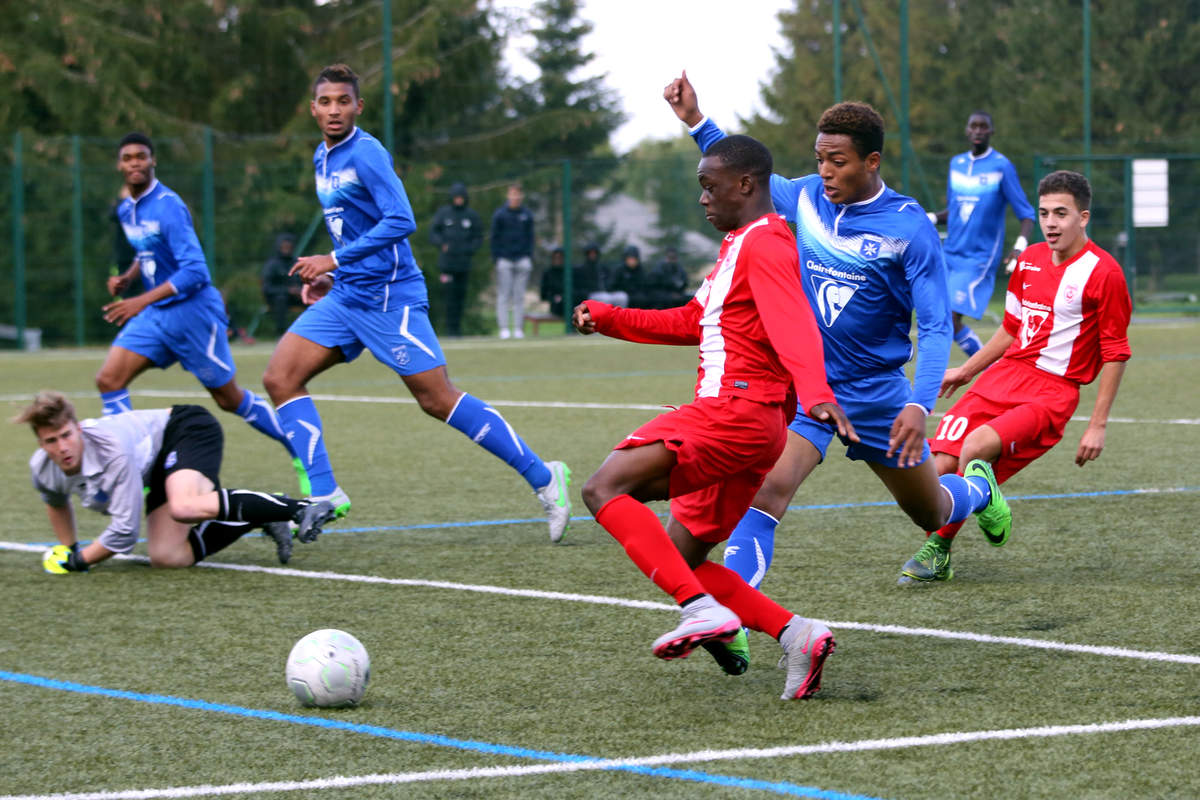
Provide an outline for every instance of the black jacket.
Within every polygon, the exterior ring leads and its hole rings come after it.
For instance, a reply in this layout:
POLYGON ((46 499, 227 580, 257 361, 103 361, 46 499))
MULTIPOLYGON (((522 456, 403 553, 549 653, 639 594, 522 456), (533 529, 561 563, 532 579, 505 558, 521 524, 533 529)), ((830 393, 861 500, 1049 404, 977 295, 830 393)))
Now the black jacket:
POLYGON ((505 202, 493 215, 491 223, 491 252, 493 260, 501 258, 514 259, 532 256, 534 245, 533 214, 523 205, 513 210, 505 202))
POLYGON ((430 240, 438 249, 438 269, 445 273, 465 273, 470 271, 472 257, 482 244, 483 233, 481 220, 478 214, 470 208, 465 185, 461 183, 454 183, 450 191, 451 202, 440 207, 435 214, 430 227, 430 240), (459 196, 465 199, 461 206, 453 204, 453 199, 459 196))

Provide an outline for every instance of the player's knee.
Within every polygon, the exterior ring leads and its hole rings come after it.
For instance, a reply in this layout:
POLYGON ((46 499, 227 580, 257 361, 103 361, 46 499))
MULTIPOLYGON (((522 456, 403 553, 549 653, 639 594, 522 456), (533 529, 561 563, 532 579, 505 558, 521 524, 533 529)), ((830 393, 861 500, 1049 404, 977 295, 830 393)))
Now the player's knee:
POLYGON ((778 520, 782 518, 796 490, 791 481, 779 478, 773 480, 771 474, 760 488, 754 499, 752 504, 754 508, 761 510, 778 520))
POLYGON ((190 524, 203 521, 206 517, 197 499, 191 496, 180 498, 169 498, 167 504, 168 514, 177 522, 190 524))
POLYGON ((164 568, 173 569, 189 567, 195 562, 195 557, 190 548, 185 542, 185 547, 150 553, 150 565, 154 568, 164 568))
POLYGON ((583 501, 593 516, 615 495, 611 487, 601 480, 598 473, 591 476, 585 483, 581 491, 583 501))
POLYGON ((214 394, 213 398, 219 408, 227 412, 236 412, 240 404, 240 401, 235 401, 231 398, 223 394, 214 394))
POLYGON ((106 369, 102 368, 95 376, 95 384, 98 391, 102 393, 117 391, 123 387, 113 374, 106 369))
POLYGON ((269 364, 262 378, 263 385, 272 402, 277 405, 290 398, 293 394, 293 382, 287 379, 282 370, 276 368, 269 364))
POLYGON ((448 419, 462 393, 445 388, 412 390, 413 397, 424 412, 430 416, 442 421, 448 419))

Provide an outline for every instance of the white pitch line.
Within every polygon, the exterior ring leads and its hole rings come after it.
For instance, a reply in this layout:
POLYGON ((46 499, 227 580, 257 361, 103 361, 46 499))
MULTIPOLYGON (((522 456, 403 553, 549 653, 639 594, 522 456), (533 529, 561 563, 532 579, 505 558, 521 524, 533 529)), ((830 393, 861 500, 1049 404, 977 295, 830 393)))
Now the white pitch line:
MULTIPOLYGON (((666 411, 671 407, 661 404, 607 403, 550 401, 489 400, 489 404, 496 407, 592 410, 611 410, 666 411)), ((334 394, 312 394, 314 401, 329 402, 342 402, 366 404, 415 405, 417 401, 413 397, 334 394)), ((185 400, 205 400, 209 398, 209 394, 188 390, 137 389, 130 393, 134 397, 185 400)), ((1200 425, 1200 418, 1143 419, 1120 417, 1110 417, 1108 422, 1122 424, 1153 424, 1195 426, 1200 425)), ((0 402, 22 402, 30 399, 27 394, 0 394, 0 402)), ((80 398, 95 397, 95 392, 65 392, 69 398, 80 398)), ((1084 416, 1072 416, 1071 422, 1087 422, 1091 418, 1084 416)), ((934 412, 928 415, 932 418, 942 418, 943 412, 934 412)))
POLYGON ((614 759, 598 759, 542 764, 354 776, 338 776, 312 780, 185 786, 156 789, 0 796, 0 800, 148 800, 205 796, 332 789, 371 785, 393 785, 426 782, 565 773, 711 762, 904 749, 916 747, 957 745, 983 741, 996 741, 1150 730, 1200 725, 1200 716, 1154 719, 1140 719, 1111 722, 994 730, 947 732, 927 735, 763 748, 711 750, 614 759))
MULTIPOLYGON (((443 589, 535 599, 585 603, 648 610, 677 611, 677 606, 668 603, 603 596, 418 579, 402 579, 325 571, 310 571, 291 568, 201 561, 197 567, 310 579, 339 581, 355 583, 443 589)), ((845 621, 826 621, 830 627, 879 633, 959 640, 988 644, 998 644, 1065 652, 1152 661, 1200 665, 1200 656, 1156 651, 1146 651, 1117 647, 1076 644, 1060 641, 988 635, 970 632, 845 621)), ((42 552, 45 546, 0 541, 0 550, 42 552)), ((137 555, 116 555, 117 559, 148 564, 148 557, 137 555)))

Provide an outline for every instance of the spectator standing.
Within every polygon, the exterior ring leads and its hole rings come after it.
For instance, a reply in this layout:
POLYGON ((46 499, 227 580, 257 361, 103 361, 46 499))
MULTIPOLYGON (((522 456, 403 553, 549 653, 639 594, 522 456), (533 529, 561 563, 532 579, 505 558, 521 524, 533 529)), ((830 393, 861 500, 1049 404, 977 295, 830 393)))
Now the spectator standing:
POLYGON ((495 263, 497 290, 496 308, 500 339, 523 338, 524 312, 524 297, 532 267, 532 255, 534 243, 533 215, 523 204, 524 195, 520 185, 514 183, 508 187, 506 203, 494 212, 491 224, 491 253, 495 263))
POLYGON ((628 245, 623 252, 622 265, 614 270, 609 287, 614 294, 624 295, 624 302, 616 304, 629 307, 646 308, 646 274, 641 262, 639 248, 633 245, 628 245))
POLYGON ((672 246, 666 250, 663 258, 650 272, 646 280, 648 307, 658 309, 675 307, 686 303, 690 296, 687 291, 688 277, 687 272, 678 260, 678 250, 672 246))
POLYGON ((303 281, 297 276, 290 276, 289 272, 294 262, 295 236, 290 233, 281 233, 276 236, 273 254, 265 263, 261 274, 263 298, 268 309, 277 334, 285 332, 288 326, 288 313, 290 308, 295 307, 304 308, 301 296, 303 281))
POLYGON ((438 266, 443 292, 446 334, 450 336, 461 336, 461 320, 474 254, 481 247, 483 232, 480 217, 470 206, 465 183, 455 181, 450 190, 450 203, 442 206, 437 211, 431 224, 430 241, 439 249, 438 266))

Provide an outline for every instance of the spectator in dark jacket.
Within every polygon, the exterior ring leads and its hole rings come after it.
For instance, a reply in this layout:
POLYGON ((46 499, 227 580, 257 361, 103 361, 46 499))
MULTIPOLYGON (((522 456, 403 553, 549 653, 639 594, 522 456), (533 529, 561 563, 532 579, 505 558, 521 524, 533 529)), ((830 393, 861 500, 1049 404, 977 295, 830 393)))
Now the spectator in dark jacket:
POLYGON ((601 262, 599 244, 590 241, 584 248, 584 260, 580 267, 580 279, 574 287, 575 298, 572 308, 586 298, 615 305, 626 305, 628 299, 624 294, 611 291, 609 284, 612 279, 612 270, 601 262))
POLYGON ((450 336, 460 336, 462 315, 474 253, 482 246, 483 231, 480 217, 470 206, 465 183, 455 182, 450 189, 451 202, 438 208, 431 224, 430 240, 439 250, 438 264, 445 308, 445 333, 450 336))
POLYGON ((265 263, 261 274, 263 295, 277 334, 281 334, 287 330, 289 309, 293 307, 303 308, 301 293, 303 282, 299 275, 289 276, 289 272, 296 260, 294 253, 295 235, 288 233, 281 233, 276 237, 273 255, 265 263))
POLYGON ((693 296, 687 291, 688 277, 687 272, 678 261, 678 254, 676 248, 668 248, 665 252, 663 259, 653 268, 647 278, 647 307, 661 309, 677 307, 686 303, 693 296))
POLYGON ((525 292, 531 271, 534 240, 533 214, 523 205, 523 191, 517 183, 508 186, 506 203, 494 212, 491 223, 491 253, 495 263, 497 294, 496 307, 500 338, 523 338, 525 292))
POLYGON ((626 302, 617 304, 638 308, 646 308, 646 275, 641 262, 639 249, 633 245, 628 245, 623 252, 622 265, 616 269, 608 283, 608 288, 614 293, 623 294, 626 302))

